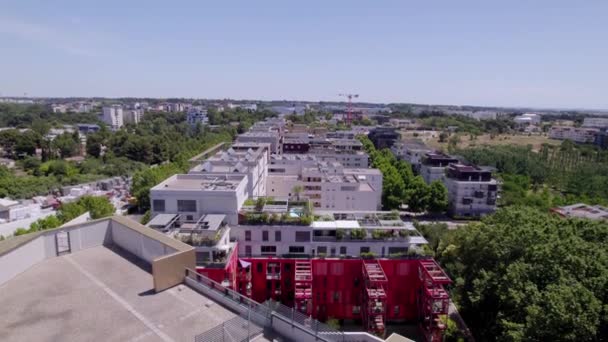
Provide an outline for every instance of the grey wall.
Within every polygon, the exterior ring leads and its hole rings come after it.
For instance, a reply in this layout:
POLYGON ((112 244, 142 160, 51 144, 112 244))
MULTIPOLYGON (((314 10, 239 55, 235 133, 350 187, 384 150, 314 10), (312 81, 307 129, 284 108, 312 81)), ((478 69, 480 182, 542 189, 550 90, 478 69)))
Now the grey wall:
POLYGON ((151 264, 153 260, 159 257, 176 252, 177 250, 163 244, 158 241, 148 237, 133 230, 113 220, 112 225, 112 242, 116 245, 124 249, 151 264))
POLYGON ((0 285, 22 272, 26 270, 30 267, 46 258, 45 247, 45 240, 44 236, 40 236, 35 239, 1 256, 0 257, 0 285))

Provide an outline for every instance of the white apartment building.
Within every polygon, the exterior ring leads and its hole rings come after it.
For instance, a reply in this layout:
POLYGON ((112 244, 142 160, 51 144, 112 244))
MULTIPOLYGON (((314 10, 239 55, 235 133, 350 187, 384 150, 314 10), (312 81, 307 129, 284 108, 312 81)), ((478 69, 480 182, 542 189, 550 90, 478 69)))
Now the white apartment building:
POLYGON ((365 152, 349 153, 344 153, 325 151, 325 152, 302 154, 286 154, 278 155, 273 153, 270 157, 270 172, 274 172, 272 169, 284 167, 288 169, 292 169, 301 170, 302 166, 306 166, 310 167, 315 165, 318 161, 330 163, 335 162, 342 164, 344 168, 368 168, 369 164, 369 157, 365 152))
POLYGON ((207 174, 178 174, 167 179, 154 187, 150 190, 151 212, 153 218, 159 214, 180 214, 187 221, 197 221, 202 216, 208 214, 221 214, 226 215, 226 222, 234 225, 238 223, 238 213, 247 197, 247 176, 240 174, 227 174, 223 175, 207 174))
POLYGON ((444 182, 445 178, 445 170, 448 165, 452 163, 458 163, 458 159, 452 157, 438 152, 436 153, 427 153, 423 156, 421 165, 420 166, 420 174, 423 178, 426 183, 429 184, 436 180, 444 182))
POLYGON ((405 254, 411 249, 420 247, 428 243, 413 226, 398 219, 376 219, 374 214, 358 214, 350 213, 347 220, 315 221, 310 226, 254 225, 240 225, 231 227, 231 238, 238 240, 239 255, 250 256, 318 256, 323 255, 329 257, 349 256, 358 257, 363 253, 372 253, 378 256, 385 257, 396 254, 405 254), (354 215, 362 217, 355 220, 354 215), (374 231, 381 231, 380 235, 374 231))
POLYGON ((267 184, 267 196, 290 197, 301 197, 310 199, 314 208, 334 210, 379 210, 381 206, 382 182, 382 173, 377 169, 345 169, 339 162, 323 162, 316 160, 286 159, 280 164, 271 164, 267 184), (297 194, 294 190, 300 188, 301 192, 297 194))
POLYGON ((236 140, 239 143, 264 143, 270 145, 270 152, 273 153, 278 154, 282 153, 282 138, 281 134, 277 131, 250 131, 239 135, 236 140))
POLYGON ((427 153, 431 153, 433 150, 425 145, 419 143, 397 142, 391 147, 391 150, 397 159, 405 160, 411 164, 414 171, 419 172, 423 158, 427 153))
POLYGON ((452 216, 459 217, 478 217, 493 213, 496 209, 496 205, 498 194, 498 182, 492 178, 491 172, 474 166, 459 164, 450 164, 447 168, 446 176, 444 182, 448 191, 448 200, 449 202, 448 211, 452 216))
POLYGON ((102 120, 114 131, 119 130, 123 126, 124 122, 123 110, 122 106, 118 105, 114 105, 108 106, 103 107, 102 112, 102 120))
POLYGON ((577 143, 593 143, 597 134, 599 133, 599 129, 595 128, 579 128, 567 126, 552 126, 549 132, 549 138, 560 140, 570 140, 577 143))
POLYGON ((603 118, 597 117, 593 117, 595 118, 585 118, 583 122, 582 127, 589 128, 604 128, 608 127, 608 117, 601 117, 603 118))
POLYGON ((540 114, 530 113, 526 113, 521 115, 514 118, 514 122, 519 126, 538 125, 541 123, 541 116, 540 114))
POLYGON ((266 185, 268 172, 269 152, 269 144, 257 143, 234 143, 228 150, 219 152, 206 160, 189 171, 190 174, 216 174, 220 175, 229 174, 243 175, 247 177, 247 195, 252 198, 266 195, 266 185))
POLYGON ((144 112, 142 109, 129 109, 123 111, 123 120, 126 125, 128 123, 137 125, 141 122, 143 118, 144 112))
POLYGON ((199 123, 203 125, 208 125, 209 121, 207 114, 208 114, 207 110, 193 108, 188 111, 187 116, 187 120, 188 124, 192 126, 196 126, 199 123))

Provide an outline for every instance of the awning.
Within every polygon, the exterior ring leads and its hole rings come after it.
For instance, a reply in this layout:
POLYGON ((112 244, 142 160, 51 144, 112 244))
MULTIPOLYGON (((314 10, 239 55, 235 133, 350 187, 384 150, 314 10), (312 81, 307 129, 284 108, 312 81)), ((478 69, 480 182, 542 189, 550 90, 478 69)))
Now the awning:
POLYGON ((250 267, 251 266, 251 262, 248 262, 241 259, 239 259, 239 264, 240 262, 241 267, 246 268, 250 267))

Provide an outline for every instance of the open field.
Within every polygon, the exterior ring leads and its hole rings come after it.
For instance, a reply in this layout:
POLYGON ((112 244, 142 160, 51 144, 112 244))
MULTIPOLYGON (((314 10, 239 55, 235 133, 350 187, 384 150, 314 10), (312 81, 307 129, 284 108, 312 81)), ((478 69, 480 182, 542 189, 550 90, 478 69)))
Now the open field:
MULTIPOLYGON (((534 150, 538 151, 543 144, 557 145, 562 144, 560 140, 550 139, 545 135, 510 134, 505 134, 497 135, 492 138, 491 134, 486 134, 478 136, 472 140, 470 135, 462 133, 457 135, 461 138, 458 147, 461 148, 488 145, 488 146, 507 145, 512 145, 523 146, 532 145, 534 150)), ((402 139, 407 140, 417 139, 421 141, 433 148, 447 150, 448 143, 439 143, 439 131, 406 131, 402 133, 402 139)))

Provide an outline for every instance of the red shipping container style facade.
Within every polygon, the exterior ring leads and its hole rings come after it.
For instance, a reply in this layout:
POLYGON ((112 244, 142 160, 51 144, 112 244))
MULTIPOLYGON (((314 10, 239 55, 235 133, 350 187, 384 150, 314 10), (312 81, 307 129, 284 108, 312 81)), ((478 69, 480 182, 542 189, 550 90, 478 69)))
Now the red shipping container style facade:
POLYGON ((356 258, 350 259, 330 258, 296 259, 275 257, 237 258, 233 254, 224 269, 201 269, 197 271, 219 282, 228 281, 231 287, 260 303, 270 299, 275 300, 322 321, 330 318, 361 321, 366 330, 380 335, 384 334, 385 324, 400 322, 417 323, 422 333, 427 341, 440 341, 445 324, 442 318, 448 313, 449 297, 443 286, 450 283, 449 279, 433 259, 366 259, 356 258))

